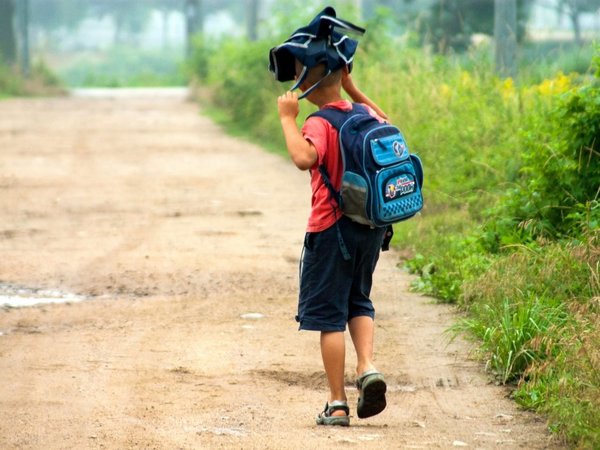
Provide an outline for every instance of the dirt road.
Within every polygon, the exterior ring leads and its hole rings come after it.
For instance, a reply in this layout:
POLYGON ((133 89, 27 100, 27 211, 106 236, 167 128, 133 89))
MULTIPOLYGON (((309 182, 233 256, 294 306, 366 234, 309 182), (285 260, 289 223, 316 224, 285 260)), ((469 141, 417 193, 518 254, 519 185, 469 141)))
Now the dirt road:
MULTIPOLYGON (((141 93, 105 93, 54 99, 19 99, 0 102, 0 282, 5 287, 51 288, 90 297, 83 302, 0 310, 0 448, 50 449, 127 448, 177 449, 216 448, 270 449, 373 448, 553 448, 543 420, 515 408, 504 388, 491 385, 479 364, 468 360, 468 348, 460 342, 448 346, 443 332, 453 321, 451 310, 407 291, 409 277, 396 267, 398 255, 391 251, 381 256, 373 295, 377 310, 376 361, 389 382, 388 409, 369 421, 353 417, 350 429, 317 428, 313 419, 325 403, 326 393, 316 333, 298 332, 295 322, 298 262, 309 205, 308 177, 289 162, 240 140, 228 137, 177 92, 141 93)), ((348 344, 347 384, 352 386, 354 353, 348 344)), ((350 387, 350 401, 354 406, 358 392, 350 387)))

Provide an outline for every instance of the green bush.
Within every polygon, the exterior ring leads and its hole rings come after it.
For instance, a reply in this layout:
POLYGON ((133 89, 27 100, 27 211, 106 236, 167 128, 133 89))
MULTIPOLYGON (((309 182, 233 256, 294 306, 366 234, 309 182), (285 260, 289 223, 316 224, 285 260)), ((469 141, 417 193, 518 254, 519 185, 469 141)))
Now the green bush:
MULTIPOLYGON (((424 235, 428 236, 427 242, 420 244, 416 254, 407 259, 406 266, 410 272, 417 274, 418 278, 413 281, 412 286, 415 290, 425 294, 434 296, 441 301, 449 303, 456 303, 461 298, 464 282, 476 279, 492 264, 494 257, 483 251, 481 244, 474 234, 471 220, 465 217, 464 213, 456 212, 440 214, 434 215, 423 220, 419 231, 411 234, 413 239, 424 235)), ((411 239, 407 234, 407 229, 402 226, 397 228, 404 241, 411 239)))
POLYGON ((600 87, 588 84, 570 90, 561 96, 559 103, 550 113, 540 115, 530 127, 522 130, 522 163, 519 182, 499 201, 498 209, 494 211, 495 219, 490 222, 488 229, 495 231, 499 240, 509 237, 525 243, 539 238, 554 239, 568 237, 580 237, 600 227, 600 87))

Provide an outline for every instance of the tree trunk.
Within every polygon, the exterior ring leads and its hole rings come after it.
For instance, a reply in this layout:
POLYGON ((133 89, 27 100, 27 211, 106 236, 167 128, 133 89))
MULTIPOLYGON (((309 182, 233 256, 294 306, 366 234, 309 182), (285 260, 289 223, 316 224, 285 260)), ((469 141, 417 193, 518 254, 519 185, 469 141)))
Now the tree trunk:
POLYGON ((170 13, 169 9, 166 8, 161 11, 162 21, 162 46, 163 50, 167 49, 169 47, 168 30, 169 15, 170 13))
POLYGON ((19 48, 19 57, 22 75, 27 78, 30 74, 30 56, 29 33, 29 0, 20 0, 18 3, 16 8, 18 20, 19 48))
POLYGON ((496 70, 501 77, 510 77, 514 79, 516 76, 516 40, 517 34, 516 11, 516 0, 495 0, 494 5, 494 29, 495 45, 495 56, 496 70))
POLYGON ((258 18, 259 0, 247 0, 247 5, 246 9, 247 13, 247 36, 250 41, 256 41, 258 37, 258 18))
POLYGON ((114 28, 113 43, 114 46, 117 46, 122 43, 123 40, 122 35, 122 28, 123 28, 121 19, 115 15, 113 17, 114 28))
POLYGON ((575 41, 578 46, 582 46, 583 44, 579 20, 579 12, 575 6, 572 6, 569 12, 569 16, 572 24, 575 41))
POLYGON ((13 0, 0 0, 0 62, 4 62, 8 64, 14 64, 16 60, 16 42, 15 31, 13 26, 14 8, 13 0))
POLYGON ((186 22, 186 50, 188 57, 192 52, 192 39, 195 34, 202 32, 203 25, 203 21, 202 0, 186 0, 184 13, 186 22))

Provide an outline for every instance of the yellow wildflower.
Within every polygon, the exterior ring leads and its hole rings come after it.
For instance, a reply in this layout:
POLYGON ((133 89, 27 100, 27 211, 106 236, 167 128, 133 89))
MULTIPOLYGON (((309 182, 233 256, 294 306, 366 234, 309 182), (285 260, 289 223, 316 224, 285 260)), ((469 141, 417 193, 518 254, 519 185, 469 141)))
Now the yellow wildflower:
POLYGON ((452 91, 448 84, 444 83, 442 83, 442 85, 440 87, 440 95, 443 99, 448 100, 452 97, 452 91))
POLYGON ((500 92, 504 101, 508 101, 515 97, 516 91, 513 79, 509 77, 510 78, 507 78, 501 83, 500 88, 500 92))
POLYGON ((472 77, 469 72, 465 71, 462 71, 461 74, 460 79, 460 83, 462 87, 468 88, 473 86, 473 81, 472 77))
POLYGON ((571 78, 563 73, 559 73, 554 79, 546 79, 541 83, 537 87, 540 94, 546 96, 550 96, 563 93, 567 91, 571 88, 571 78))

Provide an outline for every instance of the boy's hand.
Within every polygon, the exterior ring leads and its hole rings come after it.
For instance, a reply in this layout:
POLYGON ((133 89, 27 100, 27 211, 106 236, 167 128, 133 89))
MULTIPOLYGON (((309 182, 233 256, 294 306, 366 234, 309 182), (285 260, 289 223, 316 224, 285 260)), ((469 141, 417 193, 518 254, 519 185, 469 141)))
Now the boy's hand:
POLYGON ((293 162, 299 169, 304 170, 310 169, 314 165, 317 160, 317 151, 310 142, 306 140, 297 126, 296 121, 299 111, 298 94, 289 91, 278 97, 278 106, 281 123, 287 149, 293 162))
POLYGON ((295 120, 299 113, 299 106, 298 95, 295 93, 289 91, 284 94, 278 97, 278 106, 280 119, 290 118, 295 120))

